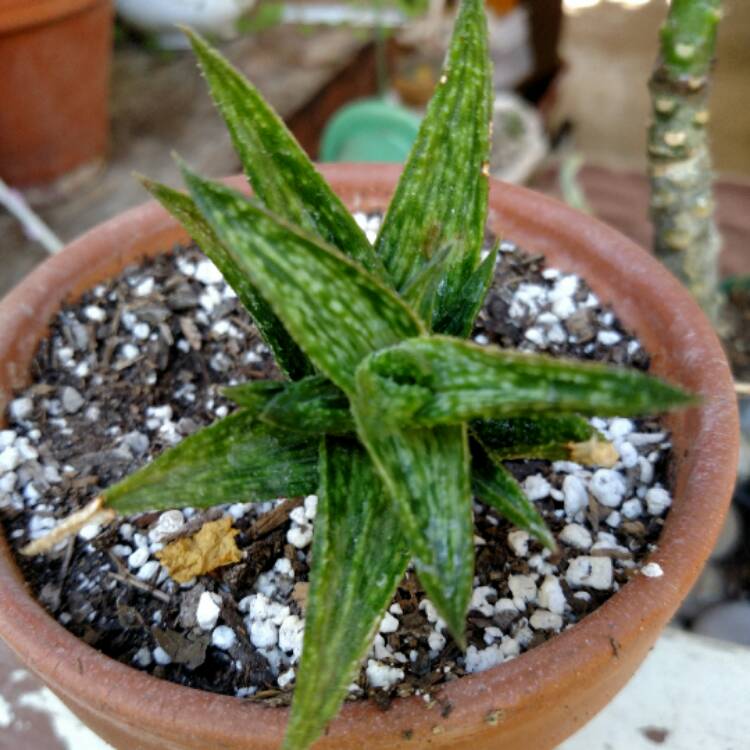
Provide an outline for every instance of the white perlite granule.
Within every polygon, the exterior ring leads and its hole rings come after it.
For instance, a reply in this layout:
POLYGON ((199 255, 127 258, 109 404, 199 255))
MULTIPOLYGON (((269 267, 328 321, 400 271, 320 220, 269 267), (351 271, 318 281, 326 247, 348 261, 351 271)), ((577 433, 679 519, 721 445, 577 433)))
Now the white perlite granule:
POLYGON ((222 599, 219 595, 209 592, 203 592, 200 597, 196 612, 196 619, 198 626, 204 630, 211 630, 216 626, 221 610, 222 599))
MULTIPOLYGON (((507 544, 507 568, 474 580, 470 617, 488 621, 457 666, 469 672, 480 671, 514 657, 543 637, 570 626, 580 618, 580 605, 613 593, 626 576, 636 572, 646 544, 630 539, 622 528, 634 521, 649 527, 650 520, 664 516, 672 501, 669 491, 655 484, 656 468, 669 448, 668 434, 627 418, 593 419, 592 424, 614 443, 620 461, 611 468, 588 467, 562 460, 523 478, 523 489, 558 533, 562 557, 552 557, 526 532, 513 528, 492 540, 475 537, 478 553, 488 544, 507 544)), ((54 526, 58 484, 78 475, 76 466, 48 461, 42 433, 53 430, 70 437, 75 415, 86 416, 92 427, 111 418, 105 405, 79 401, 86 389, 71 377, 86 381, 99 377, 96 361, 81 354, 70 342, 60 340, 51 350, 67 384, 43 396, 22 395, 9 404, 10 429, 0 430, 0 506, 31 511, 21 536, 38 537, 54 526)), ((293 684, 304 638, 304 608, 297 603, 295 574, 298 560, 308 565, 318 498, 311 494, 292 513, 285 534, 288 548, 237 599, 245 630, 240 639, 250 641, 269 666, 280 689, 288 689, 293 684)), ((525 351, 552 351, 575 336, 567 334, 581 314, 599 305, 593 294, 586 294, 578 277, 547 268, 540 283, 519 283, 509 302, 525 351)), ((182 429, 183 407, 217 418, 229 412, 215 391, 189 382, 178 385, 172 398, 144 409, 142 427, 112 419, 107 428, 113 449, 144 461, 154 456, 152 444, 173 445, 204 422, 182 429)), ((172 535, 180 532, 196 511, 189 509, 164 512, 148 527, 126 521, 118 527, 118 541, 109 551, 127 564, 130 574, 169 594, 189 592, 196 580, 176 586, 153 556, 172 535)), ((233 295, 210 260, 177 258, 177 267, 201 284, 193 314, 205 340, 239 341, 243 365, 253 367, 271 355, 263 345, 245 347, 244 333, 222 313, 233 295)), ((381 621, 360 681, 372 688, 391 690, 421 654, 416 648, 394 646, 407 618, 399 605, 392 605, 381 621)), ((140 273, 132 282, 134 302, 119 320, 121 336, 113 353, 112 367, 137 366, 159 334, 159 323, 138 311, 145 298, 157 291, 153 277, 140 273)), ((223 608, 235 606, 232 599, 204 591, 193 605, 196 624, 210 636, 212 647, 232 654, 241 670, 244 662, 235 654, 238 634, 229 624, 218 625, 223 608)), ((422 598, 417 609, 428 621, 420 637, 420 649, 429 649, 429 659, 437 659, 449 643, 448 631, 429 600, 422 598)), ((602 346, 638 351, 638 342, 624 340, 611 313, 596 313, 603 329, 592 334, 602 346)), ((99 331, 111 315, 103 292, 99 303, 80 309, 78 321, 86 329, 99 331)), ((145 647, 135 654, 132 662, 142 669, 171 663, 164 649, 145 647)), ((275 502, 254 506, 240 503, 223 508, 235 521, 273 509, 275 502)), ((230 371, 232 360, 226 353, 206 355, 206 365, 217 378, 230 371)), ((380 219, 361 215, 356 219, 374 239, 380 219)), ((665 574, 657 563, 648 563, 639 572, 652 579, 665 574)), ((182 354, 194 351, 187 332, 173 344, 182 354)), ((496 527, 501 522, 479 502, 474 511, 496 527)), ((94 525, 83 530, 80 543, 91 541, 99 531, 94 525)), ((491 330, 475 335, 478 345, 492 344, 491 330)), ((238 694, 253 695, 257 687, 239 687, 238 694)), ((60 623, 71 622, 70 612, 60 612, 60 623)), ((95 585, 93 577, 81 582, 81 587, 95 585)))

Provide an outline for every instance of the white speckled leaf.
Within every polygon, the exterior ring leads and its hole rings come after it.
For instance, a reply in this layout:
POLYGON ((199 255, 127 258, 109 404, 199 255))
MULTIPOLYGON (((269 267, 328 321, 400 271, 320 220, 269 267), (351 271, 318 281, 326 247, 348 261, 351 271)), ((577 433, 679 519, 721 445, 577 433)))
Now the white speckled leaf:
POLYGON ((360 389, 351 405, 360 438, 365 445, 386 486, 397 504, 419 577, 427 593, 459 644, 464 644, 465 617, 471 595, 474 554, 467 432, 465 425, 415 429, 408 426, 384 425, 380 410, 366 381, 358 381, 360 389))
POLYGON ((493 461, 476 441, 472 441, 472 490, 481 501, 495 508, 507 519, 517 527, 526 531, 550 549, 554 549, 556 545, 555 540, 535 506, 528 498, 519 484, 506 468, 499 462, 493 461))
POLYGON ((238 411, 189 436, 174 447, 167 450, 144 467, 103 492, 107 506, 121 513, 135 513, 150 510, 186 507, 206 507, 226 503, 262 501, 284 496, 294 496, 314 492, 318 483, 318 440, 298 434, 280 430, 259 422, 251 412, 238 411))
POLYGON ((378 400, 381 418, 422 425, 453 424, 476 418, 508 417, 547 413, 574 413, 603 416, 650 414, 696 403, 692 396, 658 379, 635 370, 509 351, 492 346, 480 346, 463 340, 441 336, 416 338, 373 354, 358 368, 358 382, 371 381, 368 387, 374 399, 378 400))
POLYGON ((233 190, 185 171, 185 177, 197 205, 239 267, 250 277, 293 337, 314 364, 345 392, 354 392, 354 371, 363 358, 372 352, 423 332, 421 324, 405 303, 368 272, 330 246, 292 227, 233 190))
POLYGON ((377 239, 375 247, 396 289, 400 290, 441 246, 454 245, 459 251, 454 253, 438 288, 432 329, 439 331, 448 330, 457 307, 464 305, 467 282, 479 264, 487 211, 489 147, 492 100, 491 83, 491 66, 488 53, 486 21, 483 0, 463 0, 440 81, 431 101, 377 239))
POLYGON ((321 486, 313 540, 310 592, 306 611, 304 643, 284 749, 301 750, 321 735, 326 725, 335 715, 344 699, 355 672, 371 643, 383 614, 405 572, 408 555, 398 515, 366 452, 353 440, 342 438, 325 438, 321 453, 321 486))
POLYGON ((312 373, 311 365, 304 354, 288 333, 269 305, 254 286, 247 275, 236 263, 203 217, 190 197, 165 185, 145 179, 143 185, 183 226, 204 252, 218 267, 228 285, 236 292, 240 301, 250 314, 282 370, 295 380, 312 373))
POLYGON ((251 84, 196 32, 187 32, 216 104, 226 123, 246 174, 256 195, 270 211, 298 226, 319 236, 378 275, 382 275, 382 265, 365 235, 341 201, 318 172, 285 124, 264 100, 255 87, 251 84))

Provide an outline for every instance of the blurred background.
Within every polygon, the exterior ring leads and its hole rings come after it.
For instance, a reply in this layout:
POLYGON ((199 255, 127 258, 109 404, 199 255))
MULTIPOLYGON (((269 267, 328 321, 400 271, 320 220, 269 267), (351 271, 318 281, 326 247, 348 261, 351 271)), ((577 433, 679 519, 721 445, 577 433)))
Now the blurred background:
MULTIPOLYGON (((136 171, 178 186, 178 171, 170 155, 175 149, 199 171, 216 177, 240 171, 228 139, 176 24, 187 23, 210 37, 276 108, 312 157, 322 161, 402 161, 410 147, 439 72, 455 9, 453 0, 59 0, 0 0, 0 296, 65 242, 147 198, 132 174, 136 171)), ((486 0, 495 73, 495 137, 490 171, 498 178, 527 185, 581 206, 627 233, 646 249, 651 246, 646 169, 646 132, 650 107, 647 83, 657 55, 658 34, 669 0, 486 0)), ((712 88, 710 129, 717 180, 718 218, 723 237, 722 271, 734 278, 750 278, 750 1, 725 0, 712 88)), ((678 616, 679 625, 750 646, 750 448, 746 439, 738 489, 725 533, 700 581, 678 616)), ((0 697, 22 688, 25 678, 0 647, 0 671, 5 675, 0 697)), ((750 408, 742 414, 750 435, 750 408)), ((33 747, 59 747, 41 740, 33 747)))
MULTIPOLYGON (((310 155, 319 160, 400 161, 406 154, 437 76, 454 11, 453 0, 209 0, 4 0, 0 7, 0 176, 6 186, 0 206, 1 255, 0 294, 6 291, 52 249, 146 197, 130 175, 137 170, 161 180, 177 181, 171 153, 175 149, 197 168, 215 176, 237 172, 239 166, 175 23, 186 23, 205 32, 250 77, 284 117, 310 155), (52 230, 48 235, 28 215, 23 200, 52 230), (20 223, 2 204, 28 218, 20 223)), ((667 10, 667 0, 487 0, 497 98, 493 175, 559 194, 558 168, 562 163, 564 176, 579 174, 571 189, 583 188, 595 213, 649 246, 645 183, 645 137, 649 105, 647 83, 657 50, 657 32, 667 10)), ((726 0, 713 87, 711 130, 716 167, 723 179, 719 202, 728 242, 739 241, 749 227, 741 207, 750 170, 750 108, 744 105, 750 71, 750 2, 726 0)))

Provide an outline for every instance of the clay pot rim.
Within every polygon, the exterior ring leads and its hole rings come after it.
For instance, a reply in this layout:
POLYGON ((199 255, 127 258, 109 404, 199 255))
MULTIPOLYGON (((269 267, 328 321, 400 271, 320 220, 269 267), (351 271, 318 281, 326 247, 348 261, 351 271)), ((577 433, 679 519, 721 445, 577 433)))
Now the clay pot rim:
POLYGON ((0 7, 0 34, 17 32, 32 26, 53 23, 70 15, 83 11, 89 7, 110 0, 7 0, 0 7))
MULTIPOLYGON (((639 575, 580 623, 533 650, 486 672, 461 678, 442 687, 441 695, 455 706, 452 714, 441 722, 448 733, 470 715, 489 715, 498 704, 511 708, 531 700, 541 705, 562 687, 571 689, 584 676, 607 669, 620 643, 639 642, 662 628, 694 581, 719 532, 736 474, 739 427, 731 376, 718 340, 705 317, 681 285, 656 261, 615 230, 556 201, 525 189, 492 181, 490 196, 490 223, 496 227, 500 214, 510 239, 535 231, 548 231, 550 253, 556 242, 581 245, 583 253, 552 261, 566 270, 596 269, 595 280, 588 279, 601 298, 609 303, 607 285, 629 284, 645 294, 657 320, 666 330, 636 330, 648 350, 663 334, 673 343, 688 335, 680 381, 704 394, 704 403, 692 412, 696 426, 689 443, 689 461, 701 468, 689 471, 690 484, 678 473, 677 500, 667 520, 657 550, 650 558, 664 568, 664 577, 649 579, 639 575), (703 497, 716 498, 714 505, 703 501, 703 497)), ((280 741, 288 710, 245 704, 234 698, 182 687, 153 677, 100 654, 64 629, 29 595, 11 558, 5 540, 0 538, 0 632, 18 654, 54 688, 120 725, 136 724, 158 737, 178 736, 241 741, 251 727, 254 740, 264 747, 280 741)), ((132 209, 94 229, 38 268, 0 303, 0 319, 11 321, 0 333, 0 364, 12 349, 16 334, 11 331, 33 314, 47 320, 59 305, 49 298, 48 283, 70 276, 71 260, 88 252, 89 262, 94 260, 90 246, 115 245, 125 231, 142 237, 174 232, 174 223, 153 203, 132 209)), ((329 740, 345 737, 365 720, 372 737, 384 726, 413 726, 415 737, 429 737, 437 715, 418 697, 395 700, 391 710, 384 715, 369 702, 347 704, 330 728, 329 740)), ((321 169, 335 187, 357 197, 350 209, 382 207, 385 190, 393 191, 400 167, 379 165, 334 165, 321 169)), ((627 326, 637 313, 642 300, 623 294, 617 309, 627 326)), ((32 351, 37 340, 24 342, 24 350, 32 351)), ((665 366, 664 361, 654 361, 657 372, 665 366)), ((229 181, 239 187, 242 178, 229 181)), ((545 254, 545 246, 532 248, 545 254)))

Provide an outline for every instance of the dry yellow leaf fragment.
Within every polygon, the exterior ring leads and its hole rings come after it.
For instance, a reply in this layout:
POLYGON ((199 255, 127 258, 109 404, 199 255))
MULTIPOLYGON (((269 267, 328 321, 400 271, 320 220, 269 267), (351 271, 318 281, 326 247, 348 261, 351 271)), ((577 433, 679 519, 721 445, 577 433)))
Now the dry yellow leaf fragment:
POLYGON ((156 556, 173 579, 179 583, 184 583, 196 576, 206 574, 220 567, 238 562, 242 559, 242 554, 236 544, 235 536, 240 532, 232 527, 232 517, 226 516, 221 519, 204 524, 198 532, 191 536, 178 539, 165 546, 156 556))

